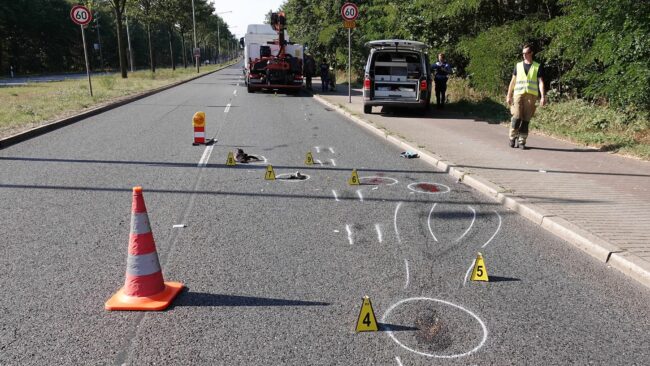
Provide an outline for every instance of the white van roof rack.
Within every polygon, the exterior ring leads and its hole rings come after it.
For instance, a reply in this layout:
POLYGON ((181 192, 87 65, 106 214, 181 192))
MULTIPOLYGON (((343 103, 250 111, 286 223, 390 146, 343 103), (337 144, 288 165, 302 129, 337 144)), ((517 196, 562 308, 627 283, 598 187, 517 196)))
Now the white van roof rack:
POLYGON ((365 44, 366 47, 380 49, 392 48, 405 49, 415 50, 420 51, 424 50, 429 47, 429 46, 421 42, 415 41, 395 39, 391 39, 387 40, 380 40, 370 41, 365 44))

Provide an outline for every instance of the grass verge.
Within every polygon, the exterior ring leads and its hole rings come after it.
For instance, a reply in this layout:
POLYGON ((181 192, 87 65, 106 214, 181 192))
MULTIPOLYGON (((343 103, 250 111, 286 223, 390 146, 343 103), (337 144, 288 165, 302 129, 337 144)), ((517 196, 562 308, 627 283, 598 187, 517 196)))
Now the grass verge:
MULTIPOLYGON (((89 95, 87 78, 82 79, 40 83, 30 83, 25 86, 0 87, 0 138, 9 136, 47 123, 59 119, 71 116, 90 108, 104 105, 127 96, 139 93, 191 78, 197 75, 195 68, 178 68, 174 71, 167 69, 157 69, 155 73, 148 71, 137 71, 129 74, 127 79, 122 79, 119 73, 110 75, 92 76, 93 98, 89 95)), ((201 68, 201 74, 207 73, 225 65, 206 65, 201 68)))
MULTIPOLYGON (((646 160, 650 160, 650 113, 636 110, 621 111, 602 106, 595 105, 579 99, 560 99, 551 94, 547 97, 550 101, 544 108, 538 108, 535 116, 531 122, 531 129, 554 137, 589 146, 597 147, 602 150, 616 152, 646 160)), ((471 88, 467 80, 458 78, 450 78, 447 91, 449 102, 447 109, 468 116, 494 123, 509 123, 510 113, 505 104, 505 90, 503 96, 497 97, 476 91, 471 88)))

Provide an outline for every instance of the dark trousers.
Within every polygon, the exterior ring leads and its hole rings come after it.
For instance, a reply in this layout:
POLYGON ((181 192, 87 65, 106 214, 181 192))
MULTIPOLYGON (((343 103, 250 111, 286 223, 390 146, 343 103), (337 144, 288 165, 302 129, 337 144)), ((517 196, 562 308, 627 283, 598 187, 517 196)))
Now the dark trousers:
POLYGON ((310 91, 312 88, 312 76, 310 75, 308 75, 304 78, 306 78, 306 89, 307 87, 310 91))
POLYGON ((329 78, 326 76, 321 76, 321 82, 322 92, 324 92, 328 90, 329 82, 329 78))
POLYGON ((438 106, 444 106, 445 102, 445 96, 447 88, 447 81, 437 80, 435 82, 435 86, 436 102, 438 106))

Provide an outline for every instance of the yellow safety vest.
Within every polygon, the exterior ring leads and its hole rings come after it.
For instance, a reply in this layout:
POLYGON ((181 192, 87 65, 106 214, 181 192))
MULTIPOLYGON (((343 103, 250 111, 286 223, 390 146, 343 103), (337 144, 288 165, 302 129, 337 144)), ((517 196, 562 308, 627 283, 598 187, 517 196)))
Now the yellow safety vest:
POLYGON ((514 95, 518 95, 527 93, 535 96, 539 96, 539 91, 538 78, 537 76, 539 68, 539 63, 533 62, 529 70, 528 74, 525 73, 524 66, 524 62, 519 62, 517 65, 516 83, 514 91, 514 95))

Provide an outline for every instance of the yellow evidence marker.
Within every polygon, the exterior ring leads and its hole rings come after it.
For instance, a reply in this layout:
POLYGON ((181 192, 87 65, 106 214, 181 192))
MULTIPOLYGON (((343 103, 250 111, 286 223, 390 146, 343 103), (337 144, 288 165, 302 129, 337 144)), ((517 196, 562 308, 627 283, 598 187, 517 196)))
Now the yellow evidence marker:
POLYGON ((484 262, 483 258, 480 252, 479 252, 475 261, 475 264, 472 272, 471 279, 473 281, 481 281, 488 282, 489 280, 487 269, 484 262))
POLYGON ((353 169, 351 177, 348 180, 348 184, 351 185, 359 185, 359 177, 356 169, 353 169))
POLYGON ((229 166, 235 166, 236 164, 234 157, 234 155, 232 151, 231 150, 228 154, 227 161, 226 165, 229 166))
POLYGON ((310 166, 314 164, 313 156, 312 155, 311 151, 310 151, 306 153, 305 164, 310 166))
POLYGON ((378 331, 378 326, 372 305, 370 300, 368 296, 364 296, 362 305, 356 326, 356 332, 373 331, 378 331))
POLYGON ((272 166, 273 165, 268 165, 266 170, 265 179, 268 180, 274 180, 276 179, 274 170, 272 166))

